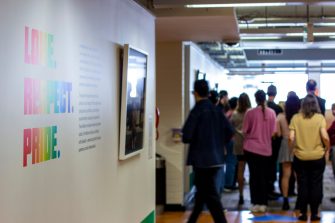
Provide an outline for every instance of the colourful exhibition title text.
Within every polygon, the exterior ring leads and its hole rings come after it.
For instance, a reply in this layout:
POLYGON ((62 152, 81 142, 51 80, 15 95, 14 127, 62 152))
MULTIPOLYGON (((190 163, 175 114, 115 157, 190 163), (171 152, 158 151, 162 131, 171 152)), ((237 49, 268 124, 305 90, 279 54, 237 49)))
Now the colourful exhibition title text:
POLYGON ((53 49, 53 45, 54 37, 53 35, 36 29, 32 29, 26 26, 25 29, 25 43, 24 60, 26 64, 42 65, 46 66, 50 68, 54 68, 56 67, 56 63, 53 59, 54 50, 53 49))
POLYGON ((32 128, 24 129, 23 140, 23 167, 26 167, 28 164, 28 158, 31 157, 31 164, 35 164, 47 161, 53 159, 58 159, 60 156, 60 151, 56 150, 57 146, 57 140, 56 136, 57 132, 57 126, 49 126, 51 127, 37 128, 32 128))
POLYGON ((72 83, 67 82, 55 81, 48 81, 28 78, 24 78, 24 115, 40 114, 63 113, 72 113, 73 111, 72 103, 71 98, 72 87, 72 83))

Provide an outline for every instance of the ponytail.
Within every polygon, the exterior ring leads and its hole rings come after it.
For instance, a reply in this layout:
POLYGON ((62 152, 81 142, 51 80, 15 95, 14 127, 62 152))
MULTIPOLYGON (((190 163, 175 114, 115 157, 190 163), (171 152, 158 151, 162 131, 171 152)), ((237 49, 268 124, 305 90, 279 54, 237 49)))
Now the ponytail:
POLYGON ((264 91, 262 90, 258 90, 257 92, 256 90, 255 96, 257 104, 257 105, 261 105, 262 109, 263 117, 265 121, 266 118, 265 109, 265 105, 266 95, 264 91))
POLYGON ((263 116, 264 120, 266 120, 265 111, 265 104, 263 103, 261 104, 263 116))

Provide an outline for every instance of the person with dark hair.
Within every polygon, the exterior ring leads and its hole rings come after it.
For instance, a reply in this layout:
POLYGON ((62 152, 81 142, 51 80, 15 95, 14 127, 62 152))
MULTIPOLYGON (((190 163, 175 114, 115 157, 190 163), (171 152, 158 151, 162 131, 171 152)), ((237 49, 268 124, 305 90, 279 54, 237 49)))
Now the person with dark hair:
POLYGON ((282 137, 278 158, 278 161, 281 165, 282 169, 281 180, 280 180, 283 197, 283 203, 282 210, 289 210, 290 208, 288 198, 289 187, 289 183, 292 171, 293 154, 291 150, 288 145, 289 129, 289 125, 291 118, 294 114, 298 113, 300 108, 300 100, 298 96, 293 92, 288 94, 287 99, 285 103, 285 109, 284 113, 278 114, 277 119, 277 135, 282 137))
POLYGON ((277 90, 276 86, 275 86, 271 84, 268 88, 267 91, 268 98, 267 105, 267 106, 275 111, 276 115, 277 115, 282 112, 283 112, 283 109, 278 105, 274 102, 274 100, 277 94, 277 90))
POLYGON ((243 193, 244 185, 244 175, 246 160, 243 151, 243 143, 244 137, 242 131, 242 127, 245 114, 247 110, 251 108, 251 103, 249 97, 246 93, 241 93, 238 99, 238 105, 237 109, 233 114, 231 118, 231 122, 235 130, 233 150, 234 154, 237 158, 238 162, 237 169, 237 177, 239 193, 239 205, 243 205, 244 203, 244 197, 243 193))
MULTIPOLYGON (((282 137, 278 135, 274 135, 272 138, 272 153, 269 164, 268 173, 267 189, 268 195, 268 199, 277 199, 280 195, 279 193, 275 192, 275 187, 274 185, 277 179, 277 163, 280 146, 282 139, 282 137)), ((277 94, 277 87, 271 84, 267 89, 267 93, 268 97, 267 106, 275 111, 277 117, 280 113, 284 112, 283 111, 283 110, 279 105, 274 102, 274 100, 277 94)))
POLYGON ((187 165, 191 165, 193 167, 194 175, 194 184, 196 188, 195 201, 193 210, 188 220, 188 223, 195 223, 197 220, 205 204, 206 204, 213 218, 215 223, 227 223, 226 219, 224 215, 223 208, 217 186, 217 175, 224 164, 224 144, 229 141, 233 134, 233 130, 230 124, 221 111, 216 108, 208 99, 209 88, 206 80, 197 80, 194 84, 194 89, 193 93, 196 101, 195 105, 191 111, 182 129, 182 138, 184 143, 190 143, 187 159, 187 165))
POLYGON ((212 90, 210 91, 209 92, 209 100, 215 105, 217 105, 218 104, 219 96, 218 92, 216 90, 212 90))
MULTIPOLYGON (((226 149, 225 159, 226 167, 224 185, 224 191, 226 192, 230 192, 236 189, 237 189, 236 184, 236 168, 237 160, 235 154, 234 155, 233 150, 234 140, 232 139, 225 145, 226 149)), ((230 109, 225 113, 226 119, 230 120, 232 115, 234 112, 237 106, 237 102, 238 98, 237 97, 233 97, 228 101, 230 109)))
POLYGON ((222 109, 224 114, 225 113, 228 112, 229 108, 230 108, 229 105, 229 101, 228 92, 225 90, 221 90, 219 93, 219 102, 218 107, 222 109))
POLYGON ((267 170, 269 167, 269 163, 272 152, 271 143, 271 138, 276 131, 276 116, 274 111, 266 106, 266 95, 264 91, 258 90, 255 94, 255 96, 257 107, 249 110, 245 114, 242 131, 245 137, 243 143, 244 153, 249 167, 250 175, 249 186, 250 184, 250 192, 252 207, 249 209, 253 212, 265 212, 267 207, 267 170))
POLYGON ((323 175, 325 168, 325 155, 330 146, 329 139, 326 128, 326 120, 320 113, 320 109, 316 98, 313 94, 309 94, 302 100, 301 109, 299 113, 294 115, 289 126, 290 131, 289 136, 289 145, 294 148, 294 158, 293 163, 296 172, 298 184, 298 192, 299 208, 301 214, 298 219, 303 221, 307 221, 307 208, 310 204, 311 216, 311 221, 321 220, 318 214, 318 208, 322 201, 323 191, 323 175))
POLYGON ((323 116, 325 116, 325 106, 326 100, 317 96, 316 91, 317 93, 317 82, 315 80, 311 79, 309 79, 306 84, 306 88, 307 94, 311 94, 315 96, 317 100, 318 104, 318 105, 323 116))
POLYGON ((228 119, 230 119, 233 113, 237 107, 238 98, 237 97, 233 97, 228 100, 229 108, 229 109, 225 114, 228 119))

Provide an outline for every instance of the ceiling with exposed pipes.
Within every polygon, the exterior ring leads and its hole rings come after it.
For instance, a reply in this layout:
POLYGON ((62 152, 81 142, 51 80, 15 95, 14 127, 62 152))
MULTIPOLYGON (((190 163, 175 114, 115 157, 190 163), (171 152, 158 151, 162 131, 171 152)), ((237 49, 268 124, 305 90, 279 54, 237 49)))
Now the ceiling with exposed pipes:
POLYGON ((285 72, 295 70, 307 72, 311 70, 331 73, 335 73, 335 1, 321 1, 307 0, 303 1, 287 0, 265 1, 253 0, 135 0, 152 12, 156 17, 156 41, 192 41, 198 44, 200 48, 221 65, 229 70, 229 74, 253 74, 277 72, 281 70, 285 72))

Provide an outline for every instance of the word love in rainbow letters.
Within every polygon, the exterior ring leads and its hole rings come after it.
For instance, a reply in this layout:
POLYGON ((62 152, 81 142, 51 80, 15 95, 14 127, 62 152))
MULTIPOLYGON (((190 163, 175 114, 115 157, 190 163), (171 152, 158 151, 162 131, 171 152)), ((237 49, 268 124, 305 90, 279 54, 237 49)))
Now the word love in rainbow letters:
POLYGON ((46 66, 50 68, 56 68, 56 63, 53 58, 54 50, 53 45, 54 37, 53 35, 36 29, 32 29, 26 26, 25 29, 25 48, 24 59, 25 63, 29 64, 38 65, 42 65, 46 66))

